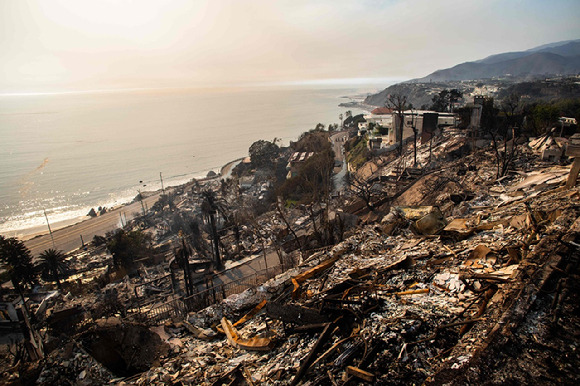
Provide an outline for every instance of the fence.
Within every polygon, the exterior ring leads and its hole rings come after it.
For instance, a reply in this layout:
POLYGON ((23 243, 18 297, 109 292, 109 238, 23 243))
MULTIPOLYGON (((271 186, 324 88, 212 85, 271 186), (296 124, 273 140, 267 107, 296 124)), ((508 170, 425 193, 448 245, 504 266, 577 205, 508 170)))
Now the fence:
POLYGON ((134 289, 136 299, 141 298, 146 295, 147 287, 152 286, 163 287, 163 289, 167 289, 171 290, 172 281, 171 280, 171 274, 167 274, 159 278, 137 285, 134 289))
POLYGON ((282 266, 279 265, 271 268, 267 268, 250 275, 225 283, 219 284, 198 292, 190 296, 172 300, 162 304, 154 306, 147 310, 143 310, 138 314, 135 315, 135 319, 155 324, 171 318, 181 318, 186 316, 188 312, 197 312, 209 306, 220 302, 231 295, 240 293, 249 288, 255 287, 283 272, 282 266))
POLYGON ((182 299, 178 298, 162 304, 154 306, 147 310, 143 310, 139 313, 133 314, 135 319, 142 322, 147 322, 153 324, 157 324, 165 320, 173 318, 180 318, 186 315, 187 311, 184 304, 182 299))

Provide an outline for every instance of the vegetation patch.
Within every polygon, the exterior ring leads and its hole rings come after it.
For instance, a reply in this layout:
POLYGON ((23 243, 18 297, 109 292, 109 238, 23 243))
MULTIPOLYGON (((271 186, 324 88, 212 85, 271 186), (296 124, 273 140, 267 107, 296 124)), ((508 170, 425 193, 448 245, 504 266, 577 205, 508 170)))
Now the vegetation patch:
POLYGON ((362 137, 357 137, 350 141, 345 144, 346 155, 346 159, 349 164, 355 169, 357 169, 363 165, 370 157, 370 152, 367 146, 367 135, 362 137))

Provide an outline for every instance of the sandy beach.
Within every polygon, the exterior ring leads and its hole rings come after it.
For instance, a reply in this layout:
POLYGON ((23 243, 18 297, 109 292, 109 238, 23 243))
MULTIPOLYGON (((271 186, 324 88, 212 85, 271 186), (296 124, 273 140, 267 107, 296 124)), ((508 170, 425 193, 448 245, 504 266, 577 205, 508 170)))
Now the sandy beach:
MULTIPOLYGON (((86 216, 82 218, 77 218, 51 224, 52 233, 51 237, 46 226, 31 228, 15 232, 18 238, 25 241, 25 245, 31 250, 32 254, 36 255, 49 248, 55 247, 66 252, 73 250, 82 246, 81 239, 86 243, 90 242, 95 235, 101 235, 121 227, 121 219, 129 221, 140 215, 142 210, 141 202, 133 202, 110 209, 102 215, 93 218, 86 216)), ((201 183, 221 178, 229 178, 232 170, 243 158, 239 158, 224 165, 216 176, 196 179, 201 183)), ((163 193, 159 190, 154 192, 144 192, 143 206, 150 208, 163 193)), ((167 188, 168 191, 185 186, 192 182, 167 188)))

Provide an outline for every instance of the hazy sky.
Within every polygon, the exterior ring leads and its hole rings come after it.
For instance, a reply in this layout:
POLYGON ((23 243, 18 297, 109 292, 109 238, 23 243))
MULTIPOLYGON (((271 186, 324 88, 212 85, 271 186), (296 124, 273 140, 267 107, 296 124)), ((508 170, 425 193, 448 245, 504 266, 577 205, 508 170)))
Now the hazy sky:
POLYGON ((522 50, 550 42, 580 38, 580 0, 529 1, 517 0, 395 0, 389 1, 367 0, 216 0, 208 1, 184 0, 0 0, 0 93, 77 89, 98 89, 116 87, 179 87, 258 83, 307 81, 354 78, 387 78, 406 79, 424 76, 435 70, 501 52, 522 50))

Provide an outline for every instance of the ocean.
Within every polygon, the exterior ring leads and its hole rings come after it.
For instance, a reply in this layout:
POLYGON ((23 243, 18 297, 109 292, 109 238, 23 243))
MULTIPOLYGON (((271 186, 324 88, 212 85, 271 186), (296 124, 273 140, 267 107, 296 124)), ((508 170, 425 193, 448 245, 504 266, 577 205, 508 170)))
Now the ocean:
MULTIPOLYGON (((342 102, 349 101, 345 96, 359 96, 382 89, 387 85, 366 85, 331 86, 325 85, 233 88, 227 89, 179 89, 129 90, 17 95, 0 95, 0 235, 22 237, 32 234, 34 230, 46 226, 45 212, 51 223, 64 224, 83 220, 91 208, 116 206, 131 201, 139 189, 149 191, 161 189, 160 172, 165 186, 173 186, 204 176, 211 170, 217 171, 228 162, 247 155, 249 146, 256 140, 277 138, 285 145, 318 124, 339 123, 339 115, 349 109, 337 106, 342 102)), ((362 110, 351 109, 355 115, 362 110)))

